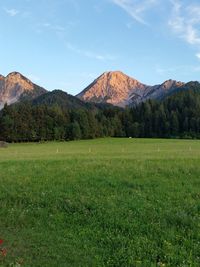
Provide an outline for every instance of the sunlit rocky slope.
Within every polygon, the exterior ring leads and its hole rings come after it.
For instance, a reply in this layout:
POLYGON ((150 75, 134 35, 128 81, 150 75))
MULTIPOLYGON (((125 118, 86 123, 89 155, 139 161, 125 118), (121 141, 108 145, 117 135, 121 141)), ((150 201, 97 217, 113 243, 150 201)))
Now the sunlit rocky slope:
POLYGON ((105 103, 109 103, 118 106, 124 107, 128 105, 134 105, 147 100, 148 99, 161 99, 167 95, 171 92, 176 91, 176 89, 184 85, 184 83, 171 80, 166 81, 162 84, 153 86, 146 85, 133 78, 130 77, 123 73, 119 71, 115 71, 113 72, 106 72, 99 77, 80 93, 76 96, 83 100, 88 102, 105 103))
POLYGON ((46 91, 45 89, 33 83, 28 79, 21 74, 17 72, 12 72, 5 77, 2 75, 0 75, 0 109, 3 108, 3 107, 5 103, 10 104, 14 103, 25 97, 31 99, 35 98, 45 93, 46 91))

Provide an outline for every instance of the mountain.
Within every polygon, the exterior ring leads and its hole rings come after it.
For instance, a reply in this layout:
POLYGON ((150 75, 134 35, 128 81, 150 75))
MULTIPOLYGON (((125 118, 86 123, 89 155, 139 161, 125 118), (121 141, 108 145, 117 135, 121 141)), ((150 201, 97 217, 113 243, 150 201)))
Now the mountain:
POLYGON ((12 72, 5 77, 2 75, 0 75, 0 109, 3 108, 3 107, 5 103, 10 104, 20 101, 22 99, 33 99, 47 92, 45 89, 31 82, 31 81, 21 74, 17 72, 12 72))
POLYGON ((180 90, 182 90, 182 88, 185 84, 182 82, 176 81, 171 79, 166 81, 161 84, 152 86, 147 86, 147 87, 141 98, 139 102, 144 102, 149 99, 161 100, 174 93, 180 90))
POLYGON ((87 102, 104 103, 109 103, 117 106, 124 107, 130 104, 130 106, 144 102, 149 99, 162 99, 171 92, 175 92, 176 90, 184 85, 184 83, 171 80, 165 81, 162 85, 149 86, 142 83, 133 78, 130 77, 123 73, 119 71, 115 71, 113 72, 106 72, 96 79, 87 87, 83 91, 77 95, 78 98, 87 102))
POLYGON ((55 90, 51 92, 46 91, 45 89, 35 84, 18 72, 12 72, 5 77, 0 74, 0 109, 2 109, 5 103, 10 104, 26 100, 34 100, 32 104, 36 105, 43 104, 52 106, 52 105, 56 104, 63 108, 71 109, 82 108, 90 109, 97 108, 103 108, 101 109, 109 108, 109 105, 113 105, 117 107, 134 106, 149 99, 162 100, 175 93, 184 90, 188 90, 192 87, 192 82, 186 84, 184 83, 173 80, 168 80, 161 84, 150 86, 142 83, 135 79, 128 76, 120 71, 112 71, 104 73, 96 79, 80 93, 76 96, 70 95, 60 90, 55 90))
POLYGON ((108 103, 119 106, 124 106, 128 104, 129 102, 129 97, 133 91, 138 92, 136 91, 141 92, 145 90, 146 86, 138 81, 130 77, 119 71, 116 71, 112 72, 105 72, 87 87, 79 94, 76 96, 82 100, 89 102, 104 103, 108 103))
POLYGON ((200 139, 200 83, 196 82, 190 82, 174 93, 161 101, 147 101, 131 108, 124 109, 108 104, 100 104, 86 103, 59 90, 47 93, 31 101, 22 101, 5 107, 0 113, 0 140, 8 142, 17 142, 40 141, 89 139, 99 137, 137 137, 148 138, 152 137, 157 138, 196 138, 200 139))
POLYGON ((165 96, 165 98, 169 96, 175 96, 175 94, 180 92, 187 91, 194 92, 198 94, 200 93, 200 83, 197 81, 191 81, 187 83, 186 83, 179 87, 175 88, 173 89, 175 90, 170 90, 165 96))

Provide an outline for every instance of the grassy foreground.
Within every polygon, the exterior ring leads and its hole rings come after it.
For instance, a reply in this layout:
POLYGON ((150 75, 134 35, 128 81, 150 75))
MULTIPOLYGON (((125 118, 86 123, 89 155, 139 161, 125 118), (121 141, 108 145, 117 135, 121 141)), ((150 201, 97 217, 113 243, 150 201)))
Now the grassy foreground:
POLYGON ((128 139, 109 139, 60 143, 28 144, 11 144, 7 149, 0 149, 0 237, 4 242, 1 247, 5 247, 7 251, 7 256, 0 255, 0 266, 55 267, 75 266, 94 267, 112 266, 119 267, 125 266, 148 267, 158 266, 185 267, 200 267, 200 141, 172 140, 128 139))

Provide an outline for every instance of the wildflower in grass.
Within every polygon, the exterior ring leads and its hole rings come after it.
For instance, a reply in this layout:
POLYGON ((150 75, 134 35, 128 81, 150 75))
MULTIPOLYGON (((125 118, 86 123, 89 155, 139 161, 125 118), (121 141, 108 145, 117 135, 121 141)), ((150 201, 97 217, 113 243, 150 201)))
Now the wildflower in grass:
MULTIPOLYGON (((7 253, 7 252, 6 248, 2 248, 1 250, 0 248, 0 254, 2 257, 6 257, 7 253)), ((4 242, 4 240, 2 239, 0 239, 0 247, 4 242)))
POLYGON ((7 251, 4 247, 1 251, 1 255, 4 257, 6 257, 7 253, 7 251))
POLYGON ((20 266, 23 265, 24 261, 21 257, 20 259, 17 260, 17 264, 20 266))

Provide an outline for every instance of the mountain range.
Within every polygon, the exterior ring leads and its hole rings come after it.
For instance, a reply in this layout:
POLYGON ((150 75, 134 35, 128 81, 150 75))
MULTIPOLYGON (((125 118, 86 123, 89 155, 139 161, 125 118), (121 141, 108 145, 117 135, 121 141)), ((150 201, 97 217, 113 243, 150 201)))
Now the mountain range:
POLYGON ((168 80, 159 85, 150 86, 142 83, 135 79, 128 76, 120 71, 112 71, 104 73, 96 79, 80 93, 76 96, 72 96, 60 90, 57 90, 50 92, 43 88, 31 82, 28 78, 17 72, 12 72, 5 77, 0 74, 0 108, 1 110, 6 102, 8 105, 25 100, 32 100, 35 104, 44 102, 51 105, 55 98, 61 102, 63 106, 69 107, 73 106, 73 103, 81 107, 85 106, 84 102, 104 104, 110 104, 121 107, 129 106, 133 106, 150 99, 162 100, 168 96, 173 94, 178 91, 185 90, 189 90, 193 83, 185 83, 173 80, 168 80))
POLYGON ((184 85, 184 83, 171 80, 166 81, 159 85, 150 86, 142 83, 135 79, 130 77, 123 73, 119 71, 112 72, 105 72, 79 94, 78 93, 77 97, 83 100, 88 102, 103 103, 109 103, 114 105, 123 107, 138 104, 145 101, 149 99, 162 99, 168 94, 175 91, 184 85))

